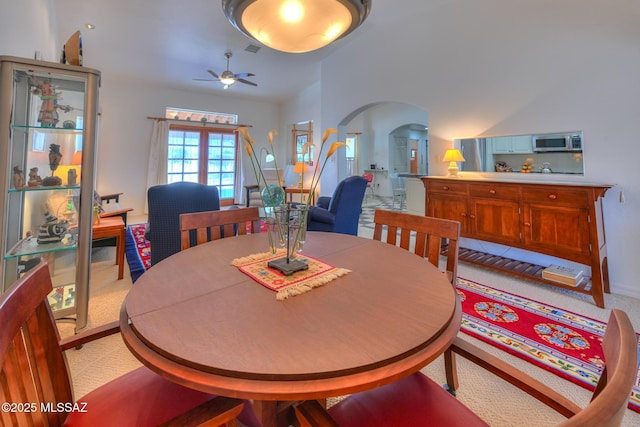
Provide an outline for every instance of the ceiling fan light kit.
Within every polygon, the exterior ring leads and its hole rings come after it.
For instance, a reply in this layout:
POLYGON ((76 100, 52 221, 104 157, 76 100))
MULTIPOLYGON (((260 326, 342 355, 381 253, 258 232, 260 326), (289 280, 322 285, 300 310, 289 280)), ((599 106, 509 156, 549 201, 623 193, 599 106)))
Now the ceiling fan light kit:
POLYGON ((240 31, 250 37, 275 50, 291 53, 303 53, 319 49, 348 34, 358 27, 367 17, 371 8, 371 0, 222 0, 222 8, 229 21, 240 31))
POLYGON ((227 65, 226 70, 219 75, 211 70, 207 70, 209 74, 214 77, 214 80, 208 79, 193 79, 199 81, 220 81, 224 85, 222 89, 227 89, 237 81, 246 84, 253 86, 257 86, 257 84, 253 82, 249 81, 244 78, 249 77, 253 77, 256 75, 252 73, 240 73, 236 74, 231 71, 230 72, 229 61, 232 56, 232 52, 230 51, 225 52, 225 56, 227 60, 227 65))

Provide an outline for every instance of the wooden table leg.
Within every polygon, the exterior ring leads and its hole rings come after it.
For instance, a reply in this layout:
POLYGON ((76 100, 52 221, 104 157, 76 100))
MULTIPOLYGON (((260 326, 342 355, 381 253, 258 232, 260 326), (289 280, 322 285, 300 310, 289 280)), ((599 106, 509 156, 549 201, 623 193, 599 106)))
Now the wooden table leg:
POLYGON ((277 420, 277 415, 278 401, 267 401, 255 400, 253 403, 254 412, 262 424, 263 427, 278 427, 277 420))
POLYGON ((92 231, 94 240, 104 238, 116 237, 116 258, 115 262, 118 267, 118 280, 123 280, 125 247, 126 231, 126 227, 120 216, 115 218, 105 218, 93 226, 92 231))
MULTIPOLYGON (((293 405, 298 402, 294 401, 263 401, 255 400, 253 403, 254 412, 264 427, 289 427, 292 425, 296 425, 296 420, 293 405)), ((320 401, 326 408, 326 399, 320 401)))
POLYGON ((123 280, 124 264, 125 245, 126 233, 126 229, 124 226, 120 231, 117 238, 116 247, 116 262, 118 265, 118 280, 123 280))

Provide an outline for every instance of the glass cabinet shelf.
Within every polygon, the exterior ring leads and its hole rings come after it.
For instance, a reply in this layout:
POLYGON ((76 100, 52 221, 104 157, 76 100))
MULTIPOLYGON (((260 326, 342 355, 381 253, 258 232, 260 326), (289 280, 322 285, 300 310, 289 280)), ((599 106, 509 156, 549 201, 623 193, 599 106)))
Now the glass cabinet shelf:
POLYGON ((68 233, 60 242, 42 244, 37 242, 37 238, 33 237, 24 239, 15 244, 3 257, 7 259, 24 256, 28 256, 54 252, 57 252, 76 249, 77 245, 70 235, 68 233))
POLYGON ((30 191, 40 191, 63 190, 68 190, 81 189, 80 184, 76 184, 71 186, 40 186, 32 187, 26 186, 18 189, 12 188, 8 189, 9 193, 21 192, 30 191))
POLYGON ((61 127, 56 127, 34 126, 16 125, 12 125, 12 128, 17 129, 36 130, 46 132, 63 132, 75 134, 78 134, 82 132, 82 128, 77 128, 73 127, 69 128, 61 127))

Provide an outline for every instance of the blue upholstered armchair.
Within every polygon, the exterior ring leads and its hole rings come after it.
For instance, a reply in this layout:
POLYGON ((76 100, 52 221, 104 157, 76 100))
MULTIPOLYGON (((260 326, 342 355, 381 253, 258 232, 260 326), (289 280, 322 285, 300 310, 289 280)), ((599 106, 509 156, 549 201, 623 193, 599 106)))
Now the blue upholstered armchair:
POLYGON ((345 234, 357 235, 359 218, 362 211, 362 204, 367 185, 367 180, 360 176, 352 176, 345 179, 339 183, 334 192, 332 197, 319 197, 315 207, 312 208, 309 214, 307 230, 311 231, 320 231, 333 232, 345 234))
POLYGON ((216 210, 220 210, 218 187, 189 182, 177 182, 172 184, 159 185, 149 188, 147 196, 149 210, 146 237, 151 243, 151 265, 155 265, 162 260, 180 251, 181 245, 179 218, 180 214, 187 213, 216 210))

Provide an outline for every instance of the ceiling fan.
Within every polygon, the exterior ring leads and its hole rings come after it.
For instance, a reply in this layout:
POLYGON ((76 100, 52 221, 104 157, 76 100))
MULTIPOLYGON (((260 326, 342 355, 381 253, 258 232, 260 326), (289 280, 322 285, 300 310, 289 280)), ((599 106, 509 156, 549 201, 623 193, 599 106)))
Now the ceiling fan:
POLYGON ((219 75, 211 70, 207 70, 215 79, 192 79, 198 81, 219 81, 224 84, 224 89, 226 89, 237 81, 248 85, 257 86, 257 84, 253 82, 246 80, 245 77, 252 77, 256 75, 252 73, 243 73, 235 74, 229 70, 229 61, 232 56, 232 52, 230 51, 225 52, 225 56, 227 59, 227 65, 226 70, 219 75))

